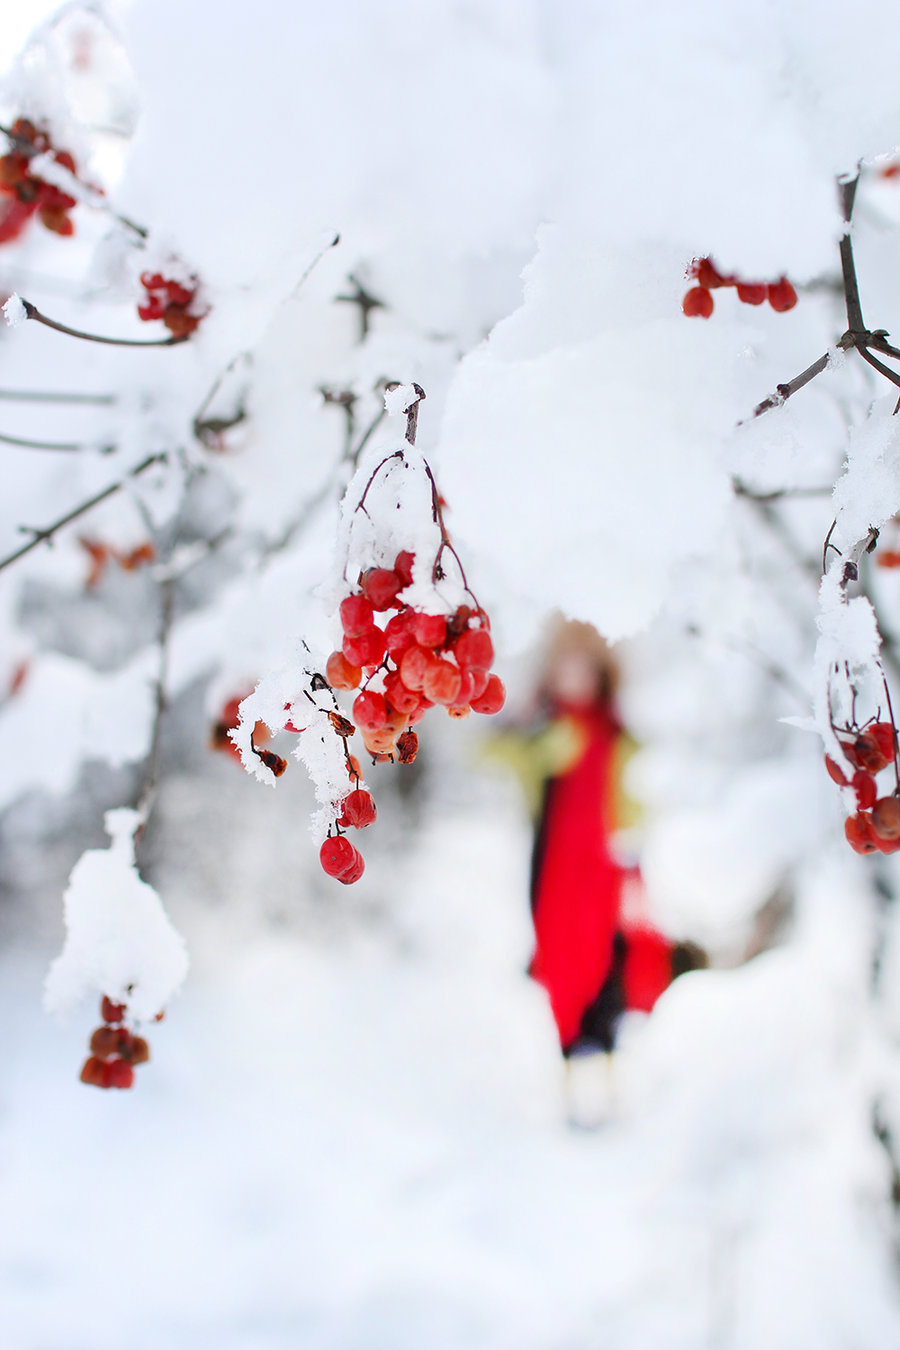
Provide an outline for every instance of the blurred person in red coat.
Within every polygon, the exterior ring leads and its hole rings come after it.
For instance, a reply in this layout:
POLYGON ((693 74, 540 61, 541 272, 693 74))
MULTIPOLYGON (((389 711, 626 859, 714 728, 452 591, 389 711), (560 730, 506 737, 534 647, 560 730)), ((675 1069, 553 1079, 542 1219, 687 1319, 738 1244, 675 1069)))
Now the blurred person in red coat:
POLYGON ((531 906, 536 940, 528 974, 546 990, 567 1065, 572 1123, 591 1124, 610 1113, 609 1063, 625 1011, 649 1012, 674 975, 703 963, 700 952, 688 944, 675 946, 652 926, 646 917, 640 873, 628 842, 637 814, 622 788, 623 767, 634 747, 620 723, 615 703, 620 670, 606 643, 590 624, 559 620, 547 647, 537 694, 539 727, 520 744, 518 771, 532 791, 536 825, 531 874, 531 906))

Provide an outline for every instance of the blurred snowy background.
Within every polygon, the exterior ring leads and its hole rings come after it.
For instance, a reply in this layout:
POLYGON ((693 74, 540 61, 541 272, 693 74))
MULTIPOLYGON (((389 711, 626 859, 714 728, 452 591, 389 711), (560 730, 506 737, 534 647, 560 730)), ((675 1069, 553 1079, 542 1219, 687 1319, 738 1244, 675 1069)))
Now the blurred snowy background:
MULTIPOLYGON (((56 451, 1 442, 0 559, 113 483, 126 486, 0 572, 0 1342, 5 1350, 878 1350, 900 1338, 898 1267, 900 962, 894 861, 849 853, 838 791, 822 772, 820 739, 778 719, 807 717, 813 704, 818 567, 852 430, 893 411, 889 388, 849 356, 780 410, 738 429, 758 401, 834 344, 843 330, 835 177, 865 161, 853 231, 867 320, 889 330, 900 312, 900 179, 883 174, 900 142, 900 14, 884 3, 644 3, 514 0, 357 1, 130 0, 55 7, 22 0, 0 30, 2 126, 23 115, 45 124, 120 215, 149 228, 145 240, 98 206, 77 205, 71 239, 32 225, 0 249, 0 288, 83 330, 141 338, 139 274, 181 260, 210 310, 191 342, 168 349, 103 348, 27 323, 0 332, 0 436, 80 446, 56 451), (556 606, 620 642, 625 719, 642 745, 631 785, 645 803, 642 859, 656 922, 707 947, 713 968, 685 976, 622 1038, 615 1119, 595 1134, 568 1130, 556 1033, 542 992, 527 981, 529 824, 517 784, 483 756, 484 722, 426 722, 416 770, 373 769, 380 816, 360 883, 343 889, 322 874, 307 827, 314 793, 296 763, 271 792, 208 744, 223 707, 294 653, 300 636, 330 643, 339 502, 361 437, 380 435, 383 380, 417 381, 427 390, 418 432, 448 502, 448 525, 489 613, 513 718, 526 717, 543 623, 556 606), (62 895, 83 850, 107 848, 103 813, 135 799, 152 741, 163 596, 173 603, 156 801, 137 859, 187 946, 191 964, 131 1093, 99 1093, 76 1081, 97 1010, 93 992, 58 1020, 42 1009, 45 975, 64 942, 62 895), (801 302, 786 315, 719 293, 709 323, 681 315, 687 263, 705 254, 747 278, 791 277, 801 302), (157 561, 129 570, 120 558, 151 541, 157 561)), ((886 637, 900 629, 900 581, 865 564, 886 637)))

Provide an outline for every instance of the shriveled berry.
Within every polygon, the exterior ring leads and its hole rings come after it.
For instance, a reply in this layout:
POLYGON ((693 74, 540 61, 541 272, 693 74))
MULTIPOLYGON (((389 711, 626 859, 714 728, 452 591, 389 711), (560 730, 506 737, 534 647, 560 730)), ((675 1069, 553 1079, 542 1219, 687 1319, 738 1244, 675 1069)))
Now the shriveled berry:
POLYGON ((363 789, 356 789, 341 801, 341 814, 337 823, 342 827, 351 826, 358 829, 364 828, 374 822, 377 814, 374 800, 369 792, 363 789))
POLYGON ((794 288, 786 278, 782 278, 779 282, 770 284, 767 289, 769 303, 773 309, 779 312, 785 312, 793 308, 797 303, 797 294, 794 288))
POLYGON ((150 1061, 150 1049, 149 1044, 145 1038, 136 1035, 132 1040, 130 1055, 130 1060, 133 1066, 150 1061))
POLYGON ((701 317, 708 319, 712 315, 714 308, 713 298, 709 290, 701 286, 689 289, 683 298, 682 305, 683 313, 689 317, 701 317))
POLYGON ((342 651, 338 650, 331 653, 327 660, 325 674, 329 684, 335 689, 346 690, 358 688, 362 674, 361 667, 350 663, 342 651))
POLYGON ((506 697, 506 692, 503 683, 497 675, 491 673, 484 691, 481 695, 471 700, 471 709, 476 712, 489 715, 500 711, 504 705, 506 697))
POLYGON ((895 839, 900 838, 900 799, 894 796, 877 799, 872 808, 871 815, 872 826, 877 835, 884 839, 895 839))
POLYGON ((415 761, 418 750, 418 738, 415 732, 408 729, 401 734, 397 740, 396 747, 398 761, 402 764, 409 764, 415 761))
POLYGON ((190 314, 183 305, 167 304, 164 310, 163 318, 164 323, 174 337, 186 337, 192 334, 199 325, 201 316, 190 314))

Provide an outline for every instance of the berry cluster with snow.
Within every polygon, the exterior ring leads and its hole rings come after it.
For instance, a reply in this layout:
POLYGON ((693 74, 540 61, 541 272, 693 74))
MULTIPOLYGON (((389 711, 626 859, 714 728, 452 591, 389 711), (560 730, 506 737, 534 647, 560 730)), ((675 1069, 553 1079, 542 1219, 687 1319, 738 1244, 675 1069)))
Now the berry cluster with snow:
POLYGON ((5 476, 0 503, 0 1003, 9 1027, 0 1152, 18 1164, 8 1177, 1 1272, 6 1339, 17 1350, 118 1350, 122 1343, 186 1350, 563 1347, 879 1350, 899 1336, 900 980, 897 718, 900 707, 900 351, 898 14, 873 0, 847 10, 817 4, 557 5, 548 0, 364 4, 30 0, 5 16, 0 41, 0 444, 5 476), (707 949, 712 967, 677 980, 646 1023, 627 1024, 614 1068, 615 1113, 596 1136, 565 1132, 553 1019, 527 979, 529 828, 515 788, 480 752, 490 721, 456 714, 499 707, 494 660, 510 692, 502 718, 525 720, 545 621, 553 609, 594 623, 622 665, 621 717, 638 742, 627 785, 645 808, 635 843, 654 923, 707 949), (413 764, 404 737, 426 703, 438 704, 413 764), (379 799, 364 871, 348 831, 369 825, 379 799), (414 442, 408 427, 415 389, 427 391, 414 442), (359 729, 367 754, 353 755, 342 720, 359 729), (109 1277, 109 1236, 129 1259, 109 1277), (291 750, 309 774, 279 774, 291 750))

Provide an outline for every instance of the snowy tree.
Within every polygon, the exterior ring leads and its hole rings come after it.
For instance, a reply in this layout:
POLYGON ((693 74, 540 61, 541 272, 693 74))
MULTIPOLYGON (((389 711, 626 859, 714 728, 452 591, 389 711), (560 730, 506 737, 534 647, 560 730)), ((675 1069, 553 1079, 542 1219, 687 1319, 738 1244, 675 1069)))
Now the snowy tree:
POLYGON ((143 1286, 169 1288, 134 1344, 312 1346, 884 1346, 897 1331, 900 1167, 898 866, 900 658, 897 282, 900 19, 868 0, 852 16, 813 4, 620 8, 540 0, 283 6, 102 0, 52 11, 35 0, 2 37, 0 450, 9 466, 0 522, 0 827, 9 954, 1 966, 12 1059, 6 1144, 30 1164, 9 1198, 8 1285, 18 1347, 114 1346, 143 1286), (654 916, 670 935, 702 941, 713 965, 676 983, 623 1050, 625 1122, 600 1139, 573 1139, 558 1129, 558 1069, 547 1007, 521 974, 530 944, 524 878, 529 836, 513 786, 477 762, 483 713, 500 706, 498 671, 523 707, 544 620, 553 609, 594 623, 621 655, 624 716, 640 742, 630 784, 643 803, 642 868, 654 916), (385 727, 379 697, 402 672, 402 638, 362 694, 358 674, 384 654, 347 649, 384 609, 385 585, 440 635, 402 727, 385 727), (83 1267, 75 1234, 89 1203, 135 1264, 123 1278, 83 1267), (136 1093, 89 1093, 74 1080, 90 1037, 88 1083, 130 1086, 136 1093), (407 721, 431 702, 416 763, 407 721))

